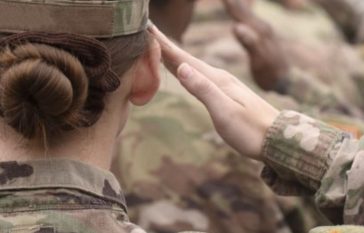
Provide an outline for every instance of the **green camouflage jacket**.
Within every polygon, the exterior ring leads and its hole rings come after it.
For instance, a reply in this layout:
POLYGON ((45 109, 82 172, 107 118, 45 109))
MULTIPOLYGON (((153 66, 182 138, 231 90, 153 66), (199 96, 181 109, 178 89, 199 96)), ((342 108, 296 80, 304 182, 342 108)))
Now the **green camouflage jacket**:
POLYGON ((20 162, 13 161, 0 163, 0 232, 5 233, 102 233, 144 233, 144 231, 128 221, 124 196, 118 182, 111 173, 79 162, 68 160, 51 160, 20 162))
MULTIPOLYGON (((313 119, 293 111, 282 111, 280 115, 275 121, 272 127, 268 130, 264 147, 264 161, 268 166, 262 171, 262 176, 272 189, 280 195, 315 195, 315 202, 328 217, 336 224, 343 224, 364 225, 364 207, 363 203, 364 189, 363 169, 364 165, 363 157, 364 153, 364 137, 359 140, 354 139, 348 134, 319 121, 313 119)), ((352 232, 347 229, 338 230, 324 231, 326 229, 318 229, 314 232, 352 232)))
MULTIPOLYGON (((118 162, 114 164, 118 171, 117 177, 121 180, 126 196, 131 220, 148 231, 161 233, 183 231, 188 229, 216 233, 307 233, 309 229, 320 224, 325 224, 314 210, 313 202, 308 198, 301 199, 293 198, 281 198, 274 195, 264 184, 259 176, 263 164, 246 159, 226 145, 216 133, 205 108, 192 97, 170 90, 173 85, 173 79, 168 79, 168 87, 163 89, 149 105, 133 110, 132 116, 123 132, 124 133, 118 162)), ((296 104, 283 103, 279 96, 271 93, 264 96, 276 104, 281 103, 285 108, 292 107, 296 104)))
MULTIPOLYGON (((355 23, 354 18, 350 16, 351 12, 355 12, 362 15, 364 20, 364 1, 360 0, 317 0, 335 12, 333 17, 328 17, 318 6, 313 6, 306 13, 290 12, 283 11, 274 13, 274 10, 265 6, 263 10, 257 11, 261 17, 271 24, 279 36, 282 38, 280 42, 289 61, 290 68, 276 88, 278 92, 292 97, 300 104, 306 106, 298 112, 310 112, 312 108, 319 109, 320 112, 330 113, 334 113, 363 119, 364 107, 363 96, 364 98, 364 66, 362 52, 361 48, 352 46, 344 41, 334 26, 332 21, 339 20, 345 20, 355 23), (276 23, 273 19, 273 13, 279 18, 276 23), (348 10, 349 5, 351 10, 348 10)), ((316 118, 317 114, 312 114, 316 118)))
POLYGON ((292 67, 289 72, 286 78, 282 80, 282 83, 279 83, 277 87, 277 91, 290 96, 300 103, 313 107, 318 107, 323 112, 337 113, 343 115, 350 116, 362 119, 364 115, 364 104, 363 100, 364 94, 363 88, 364 84, 364 72, 359 69, 355 71, 347 71, 341 72, 338 68, 336 74, 328 81, 321 80, 310 72, 307 72, 297 67, 292 67))
MULTIPOLYGON (((108 232, 143 233, 145 231, 129 222, 126 212, 126 206, 123 193, 114 176, 110 173, 79 162, 67 160, 42 160, 38 161, 19 162, 13 161, 0 163, 1 172, 0 177, 0 232, 48 233, 55 232, 73 232, 77 233, 108 232)), ((331 209, 338 216, 343 215, 339 209, 343 207, 344 222, 350 224, 362 224, 362 199, 363 193, 361 157, 362 142, 351 139, 347 134, 300 114, 290 111, 283 111, 268 132, 264 150, 265 161, 271 167, 264 170, 263 175, 273 189, 282 194, 310 194, 316 191, 316 201, 320 207, 331 209)), ((185 213, 180 220, 189 219, 198 223, 202 220, 190 206, 190 211, 185 213)), ((338 226, 337 231, 326 231, 322 227, 313 232, 360 232, 354 228, 350 231, 346 228, 342 231, 338 226)), ((162 216, 169 212, 169 208, 159 208, 155 206, 156 211, 149 213, 162 216)), ((220 190, 228 191, 224 195, 234 195, 228 186, 220 190)), ((245 206, 240 204, 239 199, 235 199, 234 206, 240 208, 245 206)), ((214 186, 212 182, 207 188, 214 192, 214 186)))
MULTIPOLYGON (((163 71, 162 76, 162 90, 151 104, 133 110, 132 118, 124 131, 121 153, 115 166, 126 193, 131 220, 151 232, 164 233, 191 229, 216 233, 220 232, 229 233, 279 233, 283 232, 306 233, 313 227, 319 224, 325 224, 313 209, 310 198, 281 198, 274 195, 266 188, 258 176, 262 165, 243 158, 226 145, 215 133, 204 107, 181 90, 180 84, 163 71)), ((363 127, 354 120, 342 114, 344 98, 337 98, 335 93, 332 98, 327 98, 326 93, 331 89, 324 83, 317 87, 309 81, 316 75, 292 71, 292 76, 307 83, 316 96, 311 95, 304 91, 298 80, 291 85, 296 88, 294 99, 287 95, 281 96, 271 93, 259 92, 265 99, 280 109, 293 109, 306 112, 331 124, 335 123, 348 129, 357 136, 362 135, 363 127), (310 97, 315 97, 321 101, 320 105, 315 105, 315 99, 310 97)), ((247 83, 249 76, 244 73, 243 60, 225 55, 230 51, 216 51, 217 44, 206 40, 206 34, 212 34, 203 32, 203 38, 192 44, 196 45, 190 51, 205 58, 221 58, 221 67, 228 69, 247 83)), ((351 105, 355 110, 359 101, 351 105)), ((336 66, 332 73, 338 74, 336 66)), ((223 40, 223 45, 232 44, 223 40)), ((240 51, 238 46, 232 51, 240 51)), ((218 35, 222 36, 220 27, 218 35)), ((276 14, 270 18, 277 18, 276 14)), ((349 91, 356 96, 356 92, 349 91)))

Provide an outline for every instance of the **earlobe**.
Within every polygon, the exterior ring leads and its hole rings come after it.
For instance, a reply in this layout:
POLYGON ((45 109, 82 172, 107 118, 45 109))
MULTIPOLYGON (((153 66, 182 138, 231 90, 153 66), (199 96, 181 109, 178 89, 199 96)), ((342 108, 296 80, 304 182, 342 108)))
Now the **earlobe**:
POLYGON ((159 43, 155 40, 153 40, 148 50, 139 60, 136 65, 136 68, 132 80, 132 85, 129 100, 133 105, 141 106, 147 104, 154 96, 159 89, 160 81, 160 73, 159 71, 161 55, 161 51, 159 43))

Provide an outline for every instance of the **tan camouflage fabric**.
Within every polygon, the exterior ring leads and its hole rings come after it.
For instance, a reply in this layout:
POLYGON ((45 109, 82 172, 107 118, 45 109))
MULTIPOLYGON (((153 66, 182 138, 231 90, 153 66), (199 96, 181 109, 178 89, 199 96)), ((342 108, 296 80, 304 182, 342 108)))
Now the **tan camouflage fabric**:
POLYGON ((312 230, 308 233, 360 233, 364 232, 364 227, 358 226, 335 226, 331 227, 319 227, 312 230))
MULTIPOLYGON (((343 130, 354 137, 359 138, 363 132, 363 125, 361 121, 363 109, 363 95, 362 91, 363 79, 363 75, 362 70, 363 64, 354 48, 350 48, 339 39, 329 43, 339 48, 333 49, 329 47, 331 55, 327 56, 325 60, 320 60, 321 56, 316 54, 314 50, 307 50, 312 53, 307 56, 321 66, 317 68, 313 63, 303 63, 306 54, 301 50, 293 50, 293 52, 302 52, 303 57, 298 56, 291 58, 291 69, 287 77, 288 81, 285 85, 286 100, 282 101, 284 98, 273 99, 269 96, 263 95, 272 104, 280 108, 295 108, 296 110, 303 111, 343 130), (345 59, 349 61, 355 61, 353 66, 344 64, 345 59), (325 69, 327 63, 329 64, 327 71, 319 72, 325 69), (294 101, 289 104, 290 97, 293 97, 294 101), (318 59, 312 59, 315 55, 318 59), (295 101, 297 105, 291 104, 295 101)), ((331 219, 339 225, 341 216, 329 216, 331 219)), ((339 232, 349 232, 353 228, 342 227, 339 232)), ((284 39, 282 42, 287 43, 284 47, 289 49, 294 46, 289 46, 290 41, 284 39)), ((330 233, 335 232, 336 228, 325 228, 330 233)), ((301 190, 299 194, 308 194, 306 188, 301 190)), ((318 46, 318 50, 316 52, 321 54, 324 51, 318 46)), ((325 213, 335 212, 335 210, 331 209, 325 213)), ((327 43, 325 36, 324 38, 321 43, 327 43)), ((303 45, 299 43, 295 46, 303 45)), ((295 54, 290 51, 290 55, 295 54)), ((307 44, 303 44, 309 48, 307 44)), ((289 30, 290 34, 293 31, 289 30)), ((291 187, 287 185, 286 188, 291 187)))
MULTIPOLYGON (((294 13, 286 14, 285 11, 276 13, 272 6, 261 6, 257 3, 259 15, 272 25, 277 33, 281 38, 281 43, 287 55, 289 61, 290 69, 284 78, 285 80, 277 86, 277 91, 293 98, 297 103, 309 106, 313 109, 320 109, 321 112, 329 112, 354 117, 359 119, 363 119, 363 103, 364 64, 361 49, 348 44, 342 37, 339 30, 335 27, 334 16, 338 18, 343 18, 345 14, 345 8, 340 8, 335 2, 355 2, 355 0, 323 0, 334 9, 336 9, 335 13, 332 17, 328 17, 320 7, 312 5, 309 10, 299 13, 294 13), (279 20, 270 20, 273 16, 277 17, 278 14, 279 20), (310 16, 312 20, 308 19, 310 16)), ((355 9, 358 13, 363 11, 363 1, 360 0, 355 3, 355 9)), ((303 112, 311 112, 310 108, 306 108, 303 112)), ((349 19, 354 23, 354 18, 349 19)), ((312 114, 317 118, 316 114, 312 114)))
MULTIPOLYGON (((123 192, 118 182, 112 173, 77 161, 62 159, 50 159, 46 160, 16 161, 0 162, 0 232, 13 233, 110 233, 147 233, 142 229, 129 221, 123 192)), ((184 233, 203 233, 190 231, 184 233)))
POLYGON ((349 42, 354 43, 364 43, 364 2, 361 0, 316 0, 328 13, 341 30, 348 40, 349 42))
POLYGON ((139 32, 145 29, 148 21, 149 5, 149 0, 103 0, 99 1, 87 0, 77 1, 51 0, 47 1, 35 0, 0 0, 0 32, 4 32, 15 33, 32 31, 54 33, 71 33, 100 38, 128 35, 139 32))
MULTIPOLYGON (((230 148, 215 134, 208 115, 203 106, 184 92, 178 83, 166 71, 162 69, 162 90, 147 107, 133 109, 132 116, 125 130, 118 162, 114 164, 127 195, 130 216, 133 221, 149 231, 162 233, 191 229, 210 232, 240 232, 283 232, 306 233, 312 228, 318 225, 327 225, 331 223, 317 213, 310 197, 299 199, 273 196, 257 176, 263 165, 244 159, 230 148), (244 208, 235 208, 239 204, 244 208), (157 214, 163 210, 165 214, 157 214), (185 217, 190 214, 195 217, 185 217)), ((312 98, 310 102, 305 98, 294 98, 273 93, 266 93, 259 90, 252 84, 245 66, 244 53, 232 36, 227 22, 215 20, 211 22, 215 16, 205 13, 199 16, 202 22, 193 24, 186 36, 186 49, 209 63, 228 70, 236 75, 276 107, 280 109, 293 109, 306 112, 325 121, 343 128, 358 137, 364 132, 363 124, 354 118, 343 115, 342 109, 336 107, 336 102, 315 106, 312 98)), ((274 13, 275 8, 259 5, 260 10, 268 17, 273 18, 282 17, 285 23, 293 20, 292 13, 274 13)), ((324 35, 331 38, 332 34, 317 28, 301 40, 309 39, 311 34, 324 35)), ((322 16, 315 15, 313 24, 317 27, 318 22, 322 22, 322 16)), ((304 72, 306 77, 321 80, 311 73, 304 72)), ((336 73, 343 66, 336 66, 332 73, 336 73)), ((213 4, 206 2, 204 10, 213 4)), ((320 84, 328 90, 327 83, 320 84)), ((300 75, 294 74, 299 78, 303 72, 300 68, 300 75)), ((266 4, 263 0, 258 4, 266 4)), ((300 18, 300 22, 307 22, 300 18)))
POLYGON ((58 159, 42 160, 22 162, 12 161, 0 163, 0 232, 39 233, 73 232, 82 233, 102 232, 113 233, 144 233, 143 230, 128 221, 124 196, 118 182, 111 173, 76 161, 58 159))
POLYGON ((348 134, 321 122, 293 111, 282 111, 271 128, 267 131, 266 142, 264 148, 264 157, 265 163, 269 165, 263 172, 263 177, 273 190, 279 194, 284 195, 315 195, 315 202, 327 215, 332 220, 334 224, 344 224, 363 225, 363 192, 364 188, 363 169, 364 164, 363 159, 363 137, 359 140, 353 138, 348 134))
MULTIPOLYGON (((258 1, 257 13, 272 25, 281 38, 281 43, 289 59, 290 68, 282 83, 278 85, 276 91, 283 94, 281 100, 271 102, 268 96, 267 101, 281 109, 292 109, 313 116, 352 134, 356 137, 360 137, 364 131, 362 120, 364 111, 363 93, 364 77, 364 62, 360 47, 351 46, 344 40, 331 20, 319 7, 312 5, 309 11, 295 13, 283 11, 279 12, 269 4, 265 5, 258 1), (286 103, 290 99, 295 101, 296 105, 286 103), (278 20, 270 20, 274 15, 278 20), (287 101, 282 101, 285 97, 287 101)), ((341 15, 342 11, 337 11, 337 18, 341 15)), ((360 11, 360 6, 358 2, 356 11, 360 11)), ((334 5, 336 0, 328 1, 334 5)))
MULTIPOLYGON (((118 176, 121 180, 126 193, 130 216, 133 222, 152 232, 174 232, 189 229, 210 232, 283 232, 306 233, 312 228, 318 225, 332 224, 316 211, 313 200, 308 197, 300 199, 274 196, 264 185, 259 178, 258 174, 261 169, 262 165, 245 159, 227 146, 214 131, 204 107, 188 97, 164 90, 159 93, 154 101, 141 109, 134 109, 132 116, 124 133, 121 154, 118 158, 118 163, 113 165, 119 168, 118 176), (190 214, 195 217, 186 217, 190 214)), ((340 115, 315 111, 308 106, 311 113, 330 123, 334 122, 343 126, 353 126, 355 130, 351 132, 354 136, 363 135, 363 125, 351 118, 340 115)), ((271 93, 264 96, 277 107, 291 107, 299 110, 305 108, 286 97, 279 96, 271 93)))
POLYGON ((280 88, 283 93, 290 96, 300 103, 318 107, 324 111, 328 111, 358 118, 363 118, 364 103, 362 99, 364 95, 363 89, 364 73, 359 73, 352 74, 348 71, 343 72, 339 72, 331 78, 330 82, 325 82, 311 73, 293 66, 283 83, 281 83, 282 87, 280 88))
POLYGON ((119 175, 125 191, 131 220, 148 231, 160 233, 182 231, 189 229, 214 233, 222 232, 229 233, 289 233, 307 233, 311 228, 320 224, 327 224, 315 210, 310 199, 278 198, 265 186, 259 176, 262 165, 244 158, 227 146, 215 132, 204 107, 193 99, 167 90, 162 90, 150 104, 140 109, 134 109, 125 131, 121 147, 121 155, 118 159, 119 175))

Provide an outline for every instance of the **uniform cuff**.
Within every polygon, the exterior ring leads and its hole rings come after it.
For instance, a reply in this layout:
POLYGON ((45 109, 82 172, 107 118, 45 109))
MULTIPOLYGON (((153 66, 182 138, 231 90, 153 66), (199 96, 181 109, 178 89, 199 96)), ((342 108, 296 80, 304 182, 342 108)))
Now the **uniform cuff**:
POLYGON ((299 113, 292 111, 282 111, 273 124, 268 130, 266 136, 263 151, 263 158, 267 167, 263 170, 262 177, 271 188, 279 194, 284 195, 312 194, 317 191, 320 186, 321 180, 328 169, 335 155, 336 146, 334 147, 337 141, 342 139, 343 133, 339 130, 299 113))

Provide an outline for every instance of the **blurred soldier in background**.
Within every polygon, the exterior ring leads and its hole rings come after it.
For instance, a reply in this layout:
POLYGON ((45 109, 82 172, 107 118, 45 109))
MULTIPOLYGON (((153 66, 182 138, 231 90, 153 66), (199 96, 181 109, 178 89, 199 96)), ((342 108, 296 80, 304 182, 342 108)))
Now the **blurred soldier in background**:
POLYGON ((181 42, 183 33, 184 33, 191 21, 194 7, 196 0, 152 0, 150 3, 150 11, 151 17, 153 21, 166 35, 171 37, 175 39, 176 41, 181 42))
MULTIPOLYGON (((155 102, 143 111, 135 111, 131 126, 124 138, 122 148, 123 154, 133 153, 133 157, 120 157, 121 171, 127 174, 133 173, 134 180, 123 181, 126 188, 130 191, 128 197, 131 215, 139 224, 155 232, 170 232, 189 228, 208 231, 213 228, 217 231, 231 232, 304 232, 318 223, 314 221, 321 218, 314 215, 309 215, 309 200, 287 199, 278 199, 267 190, 258 177, 259 165, 249 161, 237 162, 238 155, 222 144, 220 139, 213 133, 212 126, 207 124, 205 120, 207 116, 201 106, 169 89, 160 93, 155 102), (159 139, 147 139, 149 134, 160 134, 159 139), (194 218, 182 218, 189 213, 193 213, 194 218), (165 210, 165 217, 158 214, 160 209, 165 210), (195 171, 206 171, 198 176, 195 171), (165 220, 173 215, 172 220, 165 220), (169 128, 165 126, 168 121, 169 128)), ((319 115, 324 119, 345 129, 358 136, 362 133, 362 125, 355 120, 347 117, 341 113, 357 116, 361 114, 356 105, 347 108, 344 100, 331 93, 329 87, 319 79, 292 65, 279 45, 280 41, 268 24, 256 17, 247 7, 241 8, 242 4, 251 4, 240 1, 240 6, 231 7, 233 2, 224 1, 226 7, 237 23, 235 34, 247 50, 250 57, 253 76, 259 85, 265 89, 277 91, 287 96, 266 95, 269 101, 282 108, 306 109, 316 116, 319 115), (258 32, 265 39, 249 45, 249 33, 253 35, 258 32), (313 110, 314 104, 318 104, 318 111, 313 110), (288 95, 292 95, 296 101, 290 99, 288 95), (253 24, 253 30, 246 29, 253 24), (306 85, 306 90, 302 87, 302 83, 306 85), (292 84, 288 85, 288 79, 292 84)), ((152 20, 159 23, 171 36, 180 41, 191 19, 194 4, 190 1, 151 1, 152 20), (165 11, 169 9, 169 14, 160 14, 158 9, 165 11), (162 26, 167 24, 175 26, 162 26)))
POLYGON ((317 3, 324 8, 338 26, 343 33, 347 40, 351 43, 364 43, 364 2, 361 0, 311 0, 317 3))
POLYGON ((277 2, 289 8, 294 9, 302 9, 310 3, 318 4, 326 11, 338 27, 345 37, 348 42, 355 44, 364 42, 364 2, 361 0, 270 0, 276 2, 277 2))
MULTIPOLYGON (((277 233, 304 232, 318 224, 314 218, 304 216, 297 206, 302 203, 294 201, 284 202, 284 208, 288 210, 283 215, 281 202, 267 188, 259 177, 259 172, 261 165, 249 160, 241 160, 241 156, 225 145, 213 129, 212 125, 206 121, 208 115, 201 105, 184 96, 179 95, 172 90, 160 92, 156 99, 144 110, 134 112, 134 116, 129 123, 129 128, 123 138, 122 151, 119 163, 122 178, 126 174, 134 178, 121 181, 126 189, 130 217, 136 222, 152 232, 174 232, 190 229, 215 233, 219 232, 234 233, 277 233), (292 218, 292 227, 285 219, 292 218), (159 137, 148 138, 151 133, 159 137), (122 156, 130 152, 133 156, 122 156)), ((170 25, 175 25, 172 30, 164 29, 177 40, 180 40, 186 28, 186 22, 190 21, 192 6, 191 1, 166 1, 166 5, 160 5, 161 1, 152 2, 151 18, 156 22, 169 22, 170 25), (189 9, 184 15, 178 15, 183 19, 176 19, 179 9, 187 9, 181 6, 181 2, 185 2, 189 9), (166 9, 176 9, 171 13, 164 15, 158 12, 166 9)))
MULTIPOLYGON (((327 224, 326 220, 319 215, 310 203, 311 199, 278 198, 267 189, 259 177, 261 165, 249 160, 242 160, 241 156, 226 146, 214 132, 213 127, 206 120, 208 116, 203 107, 189 98, 179 94, 169 88, 160 92, 155 101, 141 111, 135 111, 124 136, 121 148, 121 153, 115 166, 118 168, 123 185, 126 189, 130 215, 132 220, 151 232, 173 232, 189 229, 211 232, 244 233, 244 232, 261 233, 289 232, 302 233, 319 224, 327 224), (133 178, 124 180, 125 174, 133 178), (160 137, 148 137, 153 134, 160 137)), ((187 0, 171 1, 151 0, 151 19, 179 42, 191 19, 194 2, 187 0)), ((271 102, 277 102, 276 106, 284 108, 296 109, 300 106, 293 101, 287 101, 288 97, 270 96, 271 102)), ((263 24, 256 22, 258 26, 263 24)))
POLYGON ((273 90, 281 94, 288 95, 292 97, 301 104, 308 104, 318 107, 324 112, 333 112, 363 119, 364 105, 363 97, 364 63, 360 63, 358 69, 341 71, 332 63, 332 70, 339 71, 327 80, 322 80, 291 63, 289 55, 282 47, 282 43, 269 24, 254 14, 249 8, 235 1, 225 0, 227 8, 236 23, 234 27, 234 33, 239 41, 248 52, 250 59, 250 64, 253 78, 260 87, 265 90, 273 90))
MULTIPOLYGON (((282 49, 281 42, 270 25, 243 6, 235 1, 225 0, 225 4, 236 23, 234 27, 234 34, 249 54, 251 71, 254 79, 259 86, 265 90, 273 90, 281 94, 290 96, 300 103, 306 105, 310 105, 319 111, 310 113, 313 115, 324 120, 333 125, 351 133, 358 138, 362 135, 363 129, 363 124, 359 121, 363 116, 364 78, 363 67, 363 63, 360 63, 357 72, 351 73, 349 69, 343 73, 338 72, 336 76, 332 76, 330 82, 326 83, 308 72, 306 72, 289 62, 291 60, 288 53, 282 49), (337 88, 331 88, 336 85, 337 88)), ((332 70, 338 69, 332 63, 332 70)), ((338 221, 334 217, 330 220, 338 221)))
MULTIPOLYGON (((329 224, 314 209, 310 199, 277 198, 264 186, 259 177, 260 165, 249 160, 242 160, 239 155, 222 143, 221 139, 214 133, 212 125, 206 122, 208 116, 201 105, 174 90, 174 86, 167 86, 147 108, 135 111, 123 139, 121 154, 115 164, 127 193, 130 215, 133 221, 152 232, 172 232, 190 229, 211 232, 306 232, 311 228, 320 224, 329 224), (134 179, 124 180, 125 174, 134 179), (158 139, 148 135, 159 135, 158 139)), ((323 78, 317 77, 292 63, 282 41, 269 24, 256 16, 249 8, 253 1, 238 1, 224 0, 225 7, 235 21, 234 34, 249 54, 252 75, 257 84, 265 90, 276 90, 280 95, 270 93, 264 94, 268 101, 281 108, 294 109, 307 112, 358 136, 362 134, 364 127, 350 116, 362 117, 360 101, 353 100, 344 95, 347 91, 333 91, 323 78)), ((162 29, 176 40, 180 41, 191 20, 195 1, 187 0, 151 0, 151 18, 162 29)), ((355 77, 349 72, 344 72, 344 76, 355 77)), ((355 96, 359 91, 353 90, 349 94, 355 96)))

